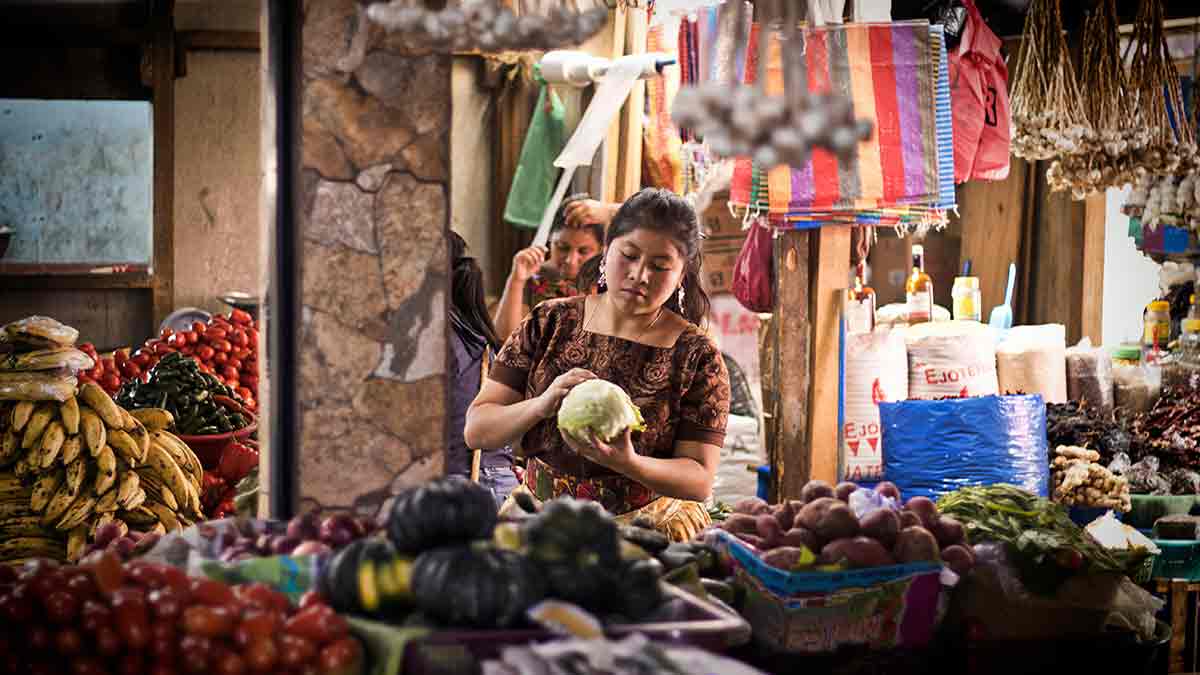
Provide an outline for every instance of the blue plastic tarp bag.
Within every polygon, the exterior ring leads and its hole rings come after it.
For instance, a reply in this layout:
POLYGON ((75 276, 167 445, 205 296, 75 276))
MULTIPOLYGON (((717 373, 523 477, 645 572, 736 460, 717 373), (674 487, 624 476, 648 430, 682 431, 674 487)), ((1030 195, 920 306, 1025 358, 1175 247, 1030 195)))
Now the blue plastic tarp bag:
POLYGON ((939 400, 913 400, 879 403, 882 433, 884 479, 896 484, 905 499, 914 496, 938 497, 963 487, 1005 483, 1017 486, 1043 497, 1048 496, 1049 472, 1046 427, 1046 407, 1042 397, 1035 395, 994 396, 939 400))

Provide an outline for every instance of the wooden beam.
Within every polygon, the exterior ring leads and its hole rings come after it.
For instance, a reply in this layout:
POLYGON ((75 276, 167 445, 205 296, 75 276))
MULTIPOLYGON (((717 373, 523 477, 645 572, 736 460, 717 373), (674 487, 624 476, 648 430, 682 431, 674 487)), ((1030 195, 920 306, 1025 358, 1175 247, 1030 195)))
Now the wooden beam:
POLYGON ((1081 309, 1081 336, 1090 338, 1093 345, 1102 344, 1103 309, 1105 259, 1106 214, 1106 194, 1100 193, 1088 197, 1084 205, 1082 260, 1082 279, 1080 305, 1081 309))
POLYGON ((812 384, 809 409, 808 464, 808 478, 824 480, 832 484, 838 479, 839 419, 841 372, 840 338, 841 334, 841 295, 846 288, 849 272, 851 228, 846 226, 827 226, 810 232, 810 278, 811 356, 810 375, 812 384))
POLYGON ((259 52, 261 47, 261 37, 258 31, 232 31, 193 30, 177 32, 177 49, 184 51, 193 50, 226 51, 242 51, 259 52))
POLYGON ((100 30, 91 26, 51 24, 35 25, 10 25, 0 29, 0 43, 6 48, 19 47, 42 48, 50 47, 69 48, 128 46, 136 46, 149 42, 152 36, 146 29, 131 27, 114 27, 100 30))
MULTIPOLYGON (((622 121, 619 166, 617 178, 616 201, 623 201, 641 189, 643 142, 643 125, 645 98, 645 80, 638 80, 634 85, 632 90, 620 116, 622 121)), ((644 54, 646 50, 649 16, 645 8, 629 9, 627 17, 625 53, 631 55, 644 54)))
MULTIPOLYGON (((962 237, 962 243, 958 270, 966 259, 972 261, 972 275, 979 278, 983 319, 987 320, 991 308, 1003 303, 1009 265, 1020 260, 1022 225, 1031 168, 1027 162, 1013 157, 1008 178, 998 182, 973 181, 959 187, 957 201, 962 237)), ((942 285, 953 284, 952 279, 939 280, 942 285)))
POLYGON ((96 290, 119 289, 149 289, 153 287, 153 281, 150 274, 142 272, 133 272, 105 275, 58 274, 0 275, 0 286, 7 290, 96 290))
POLYGON ((140 81, 139 70, 141 51, 139 47, 23 47, 6 45, 0 48, 0 57, 5 65, 0 70, 0 97, 31 99, 126 100, 149 100, 151 90, 140 81))
POLYGON ((770 443, 769 459, 772 467, 772 495, 776 500, 797 499, 811 472, 808 444, 810 381, 810 329, 809 272, 810 242, 809 233, 795 230, 785 232, 774 239, 775 295, 776 308, 771 321, 774 332, 771 359, 762 363, 773 370, 770 380, 774 383, 774 395, 763 402, 773 421, 774 436, 770 443))
MULTIPOLYGON (((602 201, 609 202, 617 201, 618 186, 617 181, 621 151, 621 133, 620 114, 613 119, 603 146, 602 165, 603 192, 602 201)), ((613 38, 611 51, 609 55, 610 59, 617 59, 624 55, 628 20, 628 12, 623 4, 619 4, 611 14, 613 38)))
POLYGON ((152 24, 154 39, 151 49, 151 67, 154 146, 153 155, 153 242, 152 273, 154 282, 152 292, 152 326, 157 326, 174 308, 174 164, 175 160, 174 151, 175 34, 173 22, 174 0, 156 0, 153 5, 152 24))

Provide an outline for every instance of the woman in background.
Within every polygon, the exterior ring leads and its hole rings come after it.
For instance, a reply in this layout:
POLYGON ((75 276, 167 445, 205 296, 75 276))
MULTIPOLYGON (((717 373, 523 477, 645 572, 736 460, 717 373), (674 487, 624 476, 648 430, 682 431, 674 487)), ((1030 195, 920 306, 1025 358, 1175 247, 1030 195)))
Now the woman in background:
POLYGON ((523 249, 514 256, 512 267, 495 318, 496 333, 503 339, 507 339, 533 307, 548 299, 571 297, 588 292, 579 288, 577 281, 582 266, 599 254, 603 245, 605 222, 584 222, 578 219, 588 215, 591 210, 580 210, 579 205, 590 202, 585 193, 565 198, 556 214, 551 226, 549 238, 549 258, 545 249, 534 246, 523 249), (569 222, 567 213, 576 214, 576 220, 569 222))
MULTIPOLYGON (((499 351, 501 343, 485 307, 483 273, 474 258, 466 256, 467 244, 457 233, 450 232, 450 253, 452 265, 452 303, 449 316, 452 329, 450 334, 452 387, 447 465, 447 474, 470 477, 473 450, 465 443, 464 431, 467 409, 480 389, 489 350, 493 355, 499 351)), ((492 490, 499 505, 517 484, 510 447, 504 447, 498 450, 482 450, 478 482, 492 490)))

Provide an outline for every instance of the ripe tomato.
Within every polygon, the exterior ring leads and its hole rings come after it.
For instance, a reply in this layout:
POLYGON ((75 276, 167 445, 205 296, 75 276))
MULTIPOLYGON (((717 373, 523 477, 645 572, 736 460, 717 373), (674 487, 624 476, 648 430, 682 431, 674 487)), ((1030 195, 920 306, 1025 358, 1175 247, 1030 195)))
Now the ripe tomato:
POLYGON ((227 340, 223 339, 219 339, 211 343, 214 348, 218 351, 227 353, 233 350, 232 344, 227 340))
POLYGON ((241 380, 244 385, 252 390, 257 390, 258 378, 256 372, 243 367, 242 372, 243 374, 241 380))
POLYGON ((195 350, 194 346, 189 344, 190 345, 185 345, 180 347, 179 351, 183 354, 190 356, 194 354, 194 350, 195 350))
POLYGON ((322 648, 320 652, 318 665, 321 672, 330 675, 339 675, 343 673, 347 674, 357 672, 363 656, 361 645, 354 637, 346 636, 322 648))
POLYGON ((215 352, 212 347, 205 345, 201 345, 196 348, 195 353, 202 361, 207 361, 212 360, 215 352))
POLYGON ((236 347, 236 345, 231 353, 231 357, 239 361, 243 361, 252 355, 252 352, 248 349, 244 347, 236 347))
POLYGON ((251 390, 244 386, 236 388, 236 392, 240 398, 244 399, 248 399, 253 398, 251 390))
POLYGON ((242 362, 235 357, 229 357, 226 362, 226 366, 230 367, 239 372, 242 370, 242 362))
POLYGON ((68 626, 59 630, 55 637, 55 645, 61 654, 72 656, 77 654, 82 650, 83 642, 83 638, 81 632, 75 627, 68 626))
POLYGON ((272 672, 278 660, 278 649, 273 638, 268 637, 254 640, 246 647, 244 656, 247 664, 252 670, 260 672, 272 672))
POLYGON ((168 327, 164 327, 160 332, 160 338, 165 340, 171 337, 175 333, 172 329, 168 327))
POLYGON ((100 381, 101 386, 106 390, 112 391, 113 390, 119 390, 122 385, 120 377, 114 372, 107 372, 100 381))
POLYGON ((101 363, 102 363, 106 372, 117 372, 117 368, 115 360, 113 357, 106 357, 101 359, 101 363))
POLYGON ((236 381, 240 379, 240 374, 237 368, 230 365, 225 365, 221 371, 222 376, 228 381, 236 381))
POLYGON ((104 374, 104 370, 103 365, 98 361, 94 367, 86 372, 89 379, 99 382, 104 374))
POLYGON ((194 605, 186 608, 183 613, 182 626, 189 635, 199 635, 212 638, 217 638, 231 635, 235 627, 236 618, 233 611, 227 607, 194 605))
POLYGON ((290 608, 290 602, 286 596, 263 583, 247 583, 235 587, 235 594, 245 606, 281 613, 286 613, 290 608))
POLYGON ((154 347, 155 354, 161 357, 162 356, 175 351, 175 350, 171 345, 166 342, 158 342, 154 347))
POLYGON ((249 325, 253 323, 253 318, 247 311, 235 308, 230 313, 230 319, 233 323, 243 325, 249 325))
POLYGON ((226 352, 218 351, 213 355, 212 361, 217 364, 224 365, 228 360, 229 356, 226 352))
POLYGON ((262 638, 270 638, 278 631, 282 623, 280 616, 276 612, 259 609, 251 609, 246 611, 234 635, 236 643, 243 648, 256 640, 262 638))
POLYGON ((236 601, 236 597, 231 587, 221 582, 203 578, 192 578, 189 588, 192 597, 196 602, 207 605, 230 605, 236 601))
POLYGON ((305 638, 285 633, 279 637, 279 657, 281 665, 288 668, 298 668, 312 661, 317 654, 316 645, 305 638))
POLYGON ((201 334, 205 332, 208 326, 204 322, 196 321, 191 324, 191 331, 201 334))
POLYGON ((207 329, 204 334, 205 340, 210 343, 227 338, 228 332, 222 328, 213 327, 207 329))
POLYGON ((128 361, 128 357, 126 353, 122 350, 116 350, 113 355, 113 359, 116 365, 119 367, 127 361, 128 361))
POLYGON ((132 359, 132 362, 135 363, 144 370, 149 366, 150 360, 150 356, 140 350, 132 359))
POLYGON ((231 334, 229 338, 233 344, 239 347, 245 347, 248 343, 248 339, 244 331, 236 328, 231 334))
POLYGON ((349 629, 346 619, 339 615, 331 608, 325 605, 316 605, 300 611, 288 619, 285 625, 285 632, 305 638, 319 644, 326 643, 346 635, 349 629))
POLYGON ((122 364, 122 374, 129 378, 136 378, 143 372, 141 367, 137 362, 130 360, 122 364))
POLYGON ((80 601, 76 596, 65 590, 58 590, 49 594, 45 600, 46 615, 51 621, 61 624, 71 623, 78 615, 80 608, 80 601))

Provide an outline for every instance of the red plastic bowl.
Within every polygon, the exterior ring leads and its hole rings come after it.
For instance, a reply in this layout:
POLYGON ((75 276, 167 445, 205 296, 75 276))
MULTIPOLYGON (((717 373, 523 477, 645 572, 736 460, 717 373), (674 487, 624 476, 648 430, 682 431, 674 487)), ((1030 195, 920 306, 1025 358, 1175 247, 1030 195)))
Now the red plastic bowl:
POLYGON ((189 446, 199 459, 204 469, 213 470, 217 468, 224 449, 235 440, 244 442, 257 428, 257 419, 251 416, 251 422, 247 427, 231 432, 212 435, 183 435, 177 436, 189 446))

